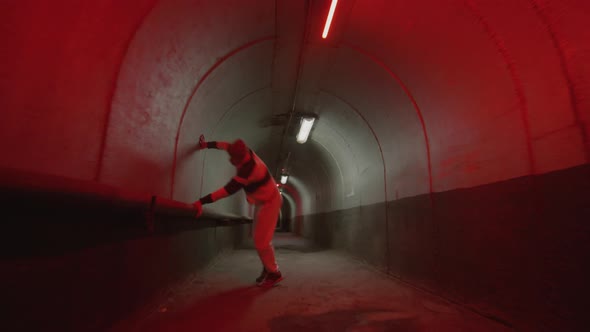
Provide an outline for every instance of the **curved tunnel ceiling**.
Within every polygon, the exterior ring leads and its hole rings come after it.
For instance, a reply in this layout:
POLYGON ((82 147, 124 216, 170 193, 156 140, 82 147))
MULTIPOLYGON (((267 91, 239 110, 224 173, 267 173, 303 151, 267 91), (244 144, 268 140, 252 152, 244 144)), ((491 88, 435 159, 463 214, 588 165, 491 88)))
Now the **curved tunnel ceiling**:
MULTIPOLYGON (((588 1, 517 0, 498 3, 475 1, 339 1, 330 35, 325 40, 320 37, 330 0, 299 1, 138 1, 116 11, 108 5, 78 5, 63 13, 60 8, 44 8, 49 12, 67 17, 48 35, 79 27, 84 31, 63 36, 62 53, 48 59, 73 77, 66 79, 51 75, 48 68, 39 69, 64 98, 55 101, 39 88, 45 106, 29 105, 21 90, 31 91, 34 84, 21 78, 4 90, 15 92, 10 98, 3 98, 7 109, 46 109, 43 134, 3 126, 4 141, 18 139, 29 148, 43 143, 47 149, 28 155, 13 150, 3 141, 4 166, 99 181, 188 201, 225 183, 231 171, 224 156, 194 152, 194 144, 201 133, 214 140, 232 140, 240 136, 264 157, 273 172, 280 168, 290 153, 288 167, 311 201, 305 214, 364 205, 433 192, 480 185, 530 174, 539 174, 589 162, 588 129, 588 70, 590 30, 587 25, 588 1), (100 101, 80 119, 84 98, 65 93, 89 74, 83 70, 65 70, 75 65, 85 68, 98 61, 93 53, 113 43, 114 47, 104 65, 104 79, 97 75, 88 97, 100 101), (298 146, 293 141, 298 118, 294 116, 287 131, 289 113, 316 113, 319 118, 308 143, 298 146), (89 10, 99 17, 108 17, 113 10, 119 15, 101 31, 97 21, 80 21, 89 10), (67 48, 84 33, 99 37, 85 49, 67 48), (79 59, 76 65, 61 60, 64 56, 79 59), (57 134, 62 122, 75 123, 57 134), (80 160, 70 165, 60 160, 80 160)), ((20 65, 8 71, 15 78, 36 69, 20 65)), ((15 123, 27 123, 27 116, 9 112, 15 123)), ((31 36, 41 51, 49 48, 31 36)))

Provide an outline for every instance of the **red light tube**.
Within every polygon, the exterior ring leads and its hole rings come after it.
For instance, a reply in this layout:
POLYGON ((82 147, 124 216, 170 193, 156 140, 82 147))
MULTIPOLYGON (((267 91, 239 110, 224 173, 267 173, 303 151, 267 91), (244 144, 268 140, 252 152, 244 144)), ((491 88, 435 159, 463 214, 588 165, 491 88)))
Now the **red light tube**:
POLYGON ((322 36, 323 39, 327 38, 327 37, 330 27, 334 14, 338 0, 332 0, 332 1, 329 12, 324 29, 322 36))

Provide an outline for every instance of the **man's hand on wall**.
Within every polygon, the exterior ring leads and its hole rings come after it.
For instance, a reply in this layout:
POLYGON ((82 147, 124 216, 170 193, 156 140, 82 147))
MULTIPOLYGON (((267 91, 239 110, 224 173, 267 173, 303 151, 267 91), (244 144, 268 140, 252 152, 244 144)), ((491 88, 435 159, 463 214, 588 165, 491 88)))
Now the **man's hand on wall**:
POLYGON ((207 148, 207 141, 206 143, 204 135, 200 135, 198 146, 198 149, 203 149, 207 148))

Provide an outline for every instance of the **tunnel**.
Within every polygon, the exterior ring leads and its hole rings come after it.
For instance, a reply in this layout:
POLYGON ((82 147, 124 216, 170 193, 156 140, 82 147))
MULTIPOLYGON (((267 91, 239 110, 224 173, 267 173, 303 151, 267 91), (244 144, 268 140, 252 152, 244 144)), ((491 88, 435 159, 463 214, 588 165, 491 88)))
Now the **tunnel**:
POLYGON ((0 58, 0 195, 2 203, 2 258, 0 278, 3 299, 2 330, 11 331, 586 331, 589 325, 590 264, 590 3, 586 0, 215 0, 40 1, 36 0, 4 0, 0 5, 0 35, 3 46, 0 58), (263 292, 253 284, 261 266, 251 241, 257 215, 242 191, 206 206, 198 218, 193 203, 226 184, 236 173, 225 152, 197 148, 201 134, 207 141, 230 142, 240 138, 266 163, 283 201, 273 241, 284 281, 263 292), (306 142, 299 143, 297 137, 305 119, 315 119, 306 142))

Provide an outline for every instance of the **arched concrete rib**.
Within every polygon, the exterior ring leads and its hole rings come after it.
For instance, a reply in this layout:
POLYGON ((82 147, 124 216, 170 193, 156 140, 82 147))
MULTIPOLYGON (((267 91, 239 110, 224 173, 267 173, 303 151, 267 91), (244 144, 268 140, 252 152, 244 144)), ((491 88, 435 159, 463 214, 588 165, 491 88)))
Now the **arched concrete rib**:
POLYGON ((549 18, 537 0, 530 0, 533 9, 547 30, 552 43, 559 57, 560 67, 568 88, 569 100, 574 118, 575 124, 579 127, 582 138, 585 151, 585 159, 587 163, 590 163, 590 146, 589 135, 581 119, 582 119, 581 112, 578 103, 579 97, 576 91, 570 68, 569 69, 567 58, 564 49, 559 42, 559 39, 549 18))
POLYGON ((529 113, 528 104, 523 84, 517 69, 516 64, 504 42, 496 31, 492 27, 488 20, 483 15, 473 0, 465 0, 466 5, 471 11, 495 45, 498 51, 501 55, 505 63, 510 76, 513 83, 518 102, 523 129, 525 133, 525 137, 527 150, 527 155, 529 162, 529 174, 534 175, 536 171, 536 164, 533 152, 529 120, 529 113))
POLYGON ((385 161, 382 147, 378 137, 376 133, 370 124, 359 110, 346 99, 336 94, 326 90, 320 90, 320 92, 333 97, 339 100, 345 104, 359 116, 370 130, 376 142, 379 149, 380 154, 382 161, 383 170, 384 196, 384 201, 387 202, 387 179, 386 170, 387 170, 385 161))
POLYGON ((135 37, 143 25, 146 19, 153 10, 158 2, 157 0, 154 0, 144 14, 138 23, 126 44, 124 52, 122 54, 115 73, 112 87, 109 93, 109 108, 106 113, 104 121, 104 125, 99 150, 99 154, 95 171, 94 181, 99 181, 102 174, 105 149, 106 149, 106 144, 113 106, 113 100, 116 92, 121 71, 122 68, 130 48, 130 46, 135 39, 135 37))
POLYGON ((276 37, 273 35, 259 38, 248 42, 234 49, 217 60, 199 80, 193 89, 184 107, 180 118, 175 141, 174 153, 171 178, 171 187, 169 196, 172 200, 174 191, 174 182, 176 170, 178 143, 183 122, 188 108, 193 98, 203 83, 210 75, 215 70, 228 59, 245 50, 258 44, 270 41, 274 41, 276 37))
MULTIPOLYGON (((227 109, 225 111, 222 115, 218 120, 211 131, 213 137, 217 128, 222 121, 227 115, 230 112, 235 108, 235 106, 244 100, 263 91, 270 89, 271 85, 270 84, 254 90, 246 94, 237 100, 227 109)), ((202 196, 202 189, 204 181, 205 170, 206 154, 204 155, 202 165, 201 182, 199 190, 199 196, 202 196)))
POLYGON ((363 55, 368 58, 374 63, 383 69, 398 83, 411 102, 418 116, 422 129, 425 142, 429 182, 429 193, 433 193, 432 167, 431 164, 431 158, 430 145, 426 125, 420 109, 417 102, 409 89, 397 74, 383 61, 373 54, 368 51, 347 42, 343 42, 342 45, 347 47, 363 55))
POLYGON ((353 105, 345 99, 336 94, 330 92, 325 90, 320 90, 320 92, 330 95, 346 104, 351 109, 362 119, 367 126, 371 132, 376 142, 379 149, 380 155, 382 160, 383 172, 384 198, 385 213, 386 249, 386 257, 387 263, 385 264, 387 267, 387 272, 389 273, 390 248, 389 241, 389 229, 388 225, 389 217, 387 204, 388 200, 387 181, 387 169, 381 144, 377 135, 370 123, 366 119, 360 111, 353 105))

